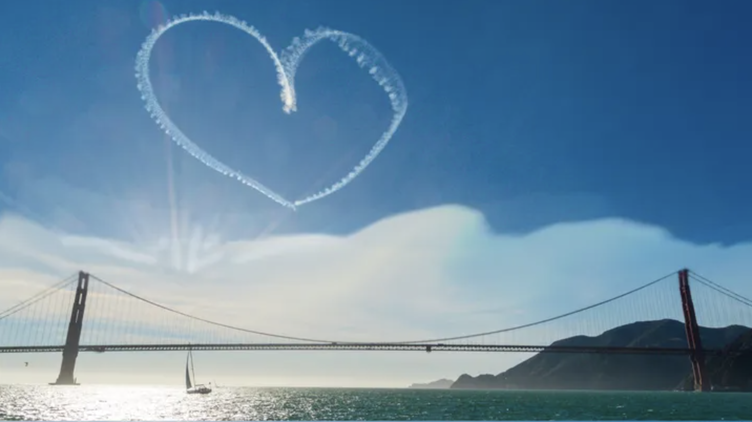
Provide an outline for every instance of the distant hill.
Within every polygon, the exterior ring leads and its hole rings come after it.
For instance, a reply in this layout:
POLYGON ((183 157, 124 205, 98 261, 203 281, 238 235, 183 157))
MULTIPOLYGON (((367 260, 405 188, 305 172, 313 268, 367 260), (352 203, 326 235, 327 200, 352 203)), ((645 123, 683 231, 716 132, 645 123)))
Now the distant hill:
POLYGON ((451 387, 454 381, 447 379, 442 379, 427 383, 416 383, 412 384, 409 388, 420 389, 447 389, 451 387))
MULTIPOLYGON (((672 390, 683 384, 691 369, 688 356, 677 355, 632 355, 565 353, 540 353, 499 375, 481 375, 475 378, 464 373, 450 388, 465 389, 561 389, 606 390, 672 390)), ((637 322, 615 328, 595 337, 579 336, 564 339, 551 344, 561 346, 662 347, 687 347, 684 324, 675 320, 664 320, 637 322)), ((736 325, 723 328, 700 328, 704 348, 722 348, 741 338, 743 334, 750 333, 750 328, 736 325)))

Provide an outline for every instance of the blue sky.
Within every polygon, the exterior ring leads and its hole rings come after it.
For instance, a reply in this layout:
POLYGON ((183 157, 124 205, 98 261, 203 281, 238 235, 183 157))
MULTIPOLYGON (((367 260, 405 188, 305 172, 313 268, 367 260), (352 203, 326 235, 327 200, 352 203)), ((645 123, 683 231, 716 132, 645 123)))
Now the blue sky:
MULTIPOLYGON (((626 288, 609 275, 617 266, 633 287, 685 265, 729 278, 725 285, 740 288, 752 234, 749 165, 752 61, 745 52, 751 30, 744 20, 752 6, 737 0, 712 5, 706 2, 524 1, 405 2, 389 1, 246 2, 234 1, 90 1, 61 4, 37 1, 15 2, 0 19, 0 153, 0 213, 5 215, 7 277, 63 277, 85 264, 140 289, 136 275, 150 274, 170 297, 169 280, 197 284, 210 278, 231 293, 243 271, 260 271, 255 282, 268 303, 290 294, 277 279, 306 252, 308 293, 335 292, 343 303, 391 288, 420 293, 433 289, 438 296, 426 299, 425 310, 447 314, 427 323, 411 313, 412 296, 395 292, 360 308, 367 319, 385 311, 421 332, 473 331, 474 322, 448 324, 459 313, 500 307, 487 292, 515 290, 517 301, 526 305, 530 317, 544 315, 553 301, 564 310, 626 288), (255 191, 208 169, 166 138, 144 110, 133 71, 136 54, 151 28, 173 15, 207 10, 233 15, 256 27, 278 51, 304 31, 323 25, 359 35, 376 47, 399 73, 407 89, 409 106, 403 122, 382 154, 346 188, 293 213, 255 191), (343 264, 334 252, 309 251, 309 246, 352 241, 361 254, 354 269, 343 264), (502 267, 493 266, 504 256, 524 261, 523 250, 538 260, 502 267), (342 274, 364 281, 346 288, 328 280, 342 274), (372 285, 365 282, 383 277, 414 283, 372 285), (545 293, 559 290, 572 296, 558 303, 545 293), (499 285, 512 275, 535 283, 499 285), (329 273, 308 261, 320 260, 340 272, 329 273), (263 271, 237 262, 263 260, 263 271), (593 264, 572 251, 601 257, 593 264), (447 303, 458 297, 464 301, 450 310, 447 303), (567 280, 545 284, 553 274, 567 280), (580 291, 570 293, 574 276, 580 291), (439 285, 414 281, 431 278, 439 285), (551 268, 540 272, 541 259, 551 268)), ((296 77, 298 112, 283 114, 272 62, 257 42, 241 32, 219 24, 201 22, 177 26, 159 40, 152 57, 152 80, 163 107, 187 135, 221 160, 292 198, 327 186, 348 172, 388 125, 392 113, 384 92, 335 45, 316 45, 304 59, 296 77)), ((497 371, 491 360, 471 364, 459 357, 419 376, 454 376, 464 371, 497 371)))
MULTIPOLYGON (((746 196, 749 127, 750 59, 742 52, 747 35, 743 1, 714 6, 699 2, 573 2, 556 6, 539 2, 441 2, 432 7, 385 2, 253 3, 163 2, 169 15, 214 9, 249 20, 280 49, 304 29, 325 25, 362 35, 383 52, 406 82, 411 108, 388 151, 348 189, 314 205, 286 225, 289 230, 350 231, 389 214, 449 203, 460 203, 482 210, 494 227, 525 232, 557 221, 619 216, 659 225, 686 239, 737 243, 752 236, 752 229, 745 218, 752 206, 746 196)), ((154 6, 140 9, 132 2, 91 2, 63 5, 14 4, 3 22, 4 39, 19 40, 2 44, 3 115, 7 117, 2 154, 5 162, 23 162, 39 175, 51 176, 102 195, 147 191, 152 201, 165 201, 165 151, 134 90, 131 63, 149 27, 161 19, 154 6), (137 140, 118 135, 116 117, 140 132, 137 140), (17 105, 25 96, 40 115, 30 115, 17 105)), ((250 93, 260 89, 272 101, 277 86, 258 79, 241 80, 243 72, 264 66, 265 77, 273 74, 261 49, 241 33, 212 23, 181 26, 164 39, 163 51, 171 51, 170 75, 180 80, 215 79, 214 83, 184 86, 195 102, 222 81, 209 72, 223 72, 250 93)), ((229 126, 223 136, 208 141, 221 158, 266 176, 269 184, 305 191, 307 178, 252 166, 270 160, 254 137, 286 136, 280 131, 232 116, 215 103, 216 112, 207 112, 204 104, 187 105, 176 113, 178 122, 206 112, 206 118, 195 122, 196 139, 219 126, 229 126), (254 126, 254 134, 239 133, 254 126)), ((333 116, 350 100, 375 106, 377 114, 386 112, 383 98, 359 97, 337 88, 340 78, 357 80, 372 97, 382 94, 357 72, 316 71, 337 54, 333 49, 310 55, 302 67, 321 85, 303 86, 300 120, 314 113, 305 103, 333 105, 333 116)), ((328 144, 298 148, 296 153, 311 160, 310 174, 322 177, 336 162, 348 159, 347 147, 363 149, 371 140, 354 141, 343 136, 328 144)), ((217 180, 177 150, 175 168, 226 188, 235 209, 257 208, 275 212, 275 205, 227 181, 217 180)), ((241 95, 246 107, 262 107, 261 114, 286 123, 276 102, 265 107, 251 94, 241 95)), ((6 193, 22 189, 7 177, 2 185, 6 193)), ((338 121, 339 126, 357 132, 357 121, 338 121)), ((291 130, 308 130, 314 117, 291 130)), ((373 123, 364 132, 381 130, 373 123)), ((211 95, 219 104, 223 92, 211 95)))

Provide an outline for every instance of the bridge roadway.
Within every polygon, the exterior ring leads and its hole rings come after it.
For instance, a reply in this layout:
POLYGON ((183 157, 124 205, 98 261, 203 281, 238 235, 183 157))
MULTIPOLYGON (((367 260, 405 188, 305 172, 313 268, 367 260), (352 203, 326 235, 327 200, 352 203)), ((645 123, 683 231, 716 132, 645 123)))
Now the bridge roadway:
MULTIPOLYGON (((403 351, 442 352, 515 352, 538 353, 574 353, 607 354, 647 354, 670 355, 689 355, 692 351, 688 348, 613 347, 549 346, 515 345, 486 345, 440 344, 392 343, 259 343, 207 344, 141 344, 79 345, 79 351, 100 353, 107 352, 144 352, 167 351, 338 351, 403 351)), ((0 353, 37 353, 60 352, 64 350, 64 345, 50 345, 46 346, 0 346, 0 353)), ((737 354, 731 351, 720 349, 705 349, 705 355, 737 354)))

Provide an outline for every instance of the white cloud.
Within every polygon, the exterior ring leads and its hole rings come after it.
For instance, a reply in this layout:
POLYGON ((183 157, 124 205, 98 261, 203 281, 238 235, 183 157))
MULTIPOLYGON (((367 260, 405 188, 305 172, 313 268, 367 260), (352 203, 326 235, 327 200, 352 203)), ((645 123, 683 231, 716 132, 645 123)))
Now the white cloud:
MULTIPOLYGON (((0 308, 4 309, 82 268, 130 292, 198 316, 252 329, 296 336, 358 341, 383 341, 443 337, 496 329, 548 317, 607 298, 686 266, 746 296, 752 296, 752 287, 743 277, 752 271, 752 245, 696 245, 674 238, 663 229, 616 219, 554 225, 523 236, 492 233, 481 213, 458 206, 446 206, 390 217, 346 237, 306 234, 272 237, 250 241, 223 242, 210 232, 178 244, 168 240, 139 244, 55 232, 17 216, 0 217, 0 308), (192 266, 174 267, 173 251, 192 266)), ((489 354, 294 352, 229 352, 200 355, 201 372, 223 384, 372 385, 401 385, 469 373, 499 372, 526 356, 489 354)), ((633 302, 615 303, 607 315, 592 323, 583 318, 549 324, 529 331, 533 336, 514 333, 486 338, 485 342, 545 341, 584 330, 598 331, 637 316, 654 317, 675 316, 679 301, 674 279, 639 294, 646 311, 633 302), (671 309, 661 305, 671 298, 671 309)), ((80 356, 77 377, 88 382, 149 382, 178 383, 184 356, 169 353, 113 354, 80 356), (132 372, 144 371, 144 377, 133 377, 132 372)), ((143 304, 139 305, 95 282, 87 311, 88 339, 113 342, 125 335, 111 324, 96 332, 94 322, 131 305, 128 321, 150 321, 177 330, 187 330, 189 323, 143 304)), ((18 356, 0 355, 0 373, 25 382, 46 382, 54 378, 59 367, 59 354, 18 356), (35 361, 31 370, 20 364, 24 361, 35 361)), ((275 341, 238 333, 234 341, 275 341)), ((742 322, 752 325, 752 310, 747 311, 742 322)), ((217 330, 217 338, 228 338, 228 330, 217 330)), ((65 314, 68 304, 61 304, 61 314, 65 314)))

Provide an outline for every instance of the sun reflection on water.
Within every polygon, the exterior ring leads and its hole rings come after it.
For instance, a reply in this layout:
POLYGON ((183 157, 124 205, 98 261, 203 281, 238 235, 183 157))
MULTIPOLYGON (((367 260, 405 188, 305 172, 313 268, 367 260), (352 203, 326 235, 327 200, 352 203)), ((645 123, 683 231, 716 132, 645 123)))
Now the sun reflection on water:
POLYGON ((0 420, 531 420, 615 419, 622 420, 746 420, 752 414, 748 394, 691 394, 667 392, 625 392, 479 391, 457 390, 295 388, 218 388, 208 395, 187 395, 180 387, 130 386, 0 386, 0 420))

